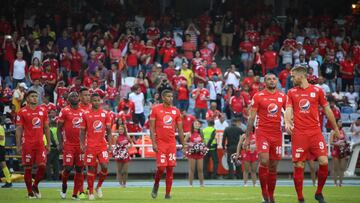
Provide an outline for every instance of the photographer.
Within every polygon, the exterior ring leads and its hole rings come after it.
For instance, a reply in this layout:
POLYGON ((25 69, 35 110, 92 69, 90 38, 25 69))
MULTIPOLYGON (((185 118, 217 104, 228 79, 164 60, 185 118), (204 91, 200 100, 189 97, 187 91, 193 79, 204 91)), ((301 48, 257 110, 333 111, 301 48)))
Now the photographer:
POLYGON ((171 90, 173 90, 173 87, 172 86, 166 77, 163 77, 159 84, 156 87, 157 91, 161 96, 161 92, 166 89, 171 90))

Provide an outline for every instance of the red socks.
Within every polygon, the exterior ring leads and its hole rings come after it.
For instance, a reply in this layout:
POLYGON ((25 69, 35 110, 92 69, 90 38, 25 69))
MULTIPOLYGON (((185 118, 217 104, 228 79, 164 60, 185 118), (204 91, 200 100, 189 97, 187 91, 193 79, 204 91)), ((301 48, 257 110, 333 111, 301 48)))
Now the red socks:
POLYGON ((97 186, 97 188, 99 188, 103 185, 101 184, 103 183, 107 176, 108 169, 107 168, 105 169, 101 169, 100 173, 99 174, 99 178, 97 186))
POLYGON ((173 167, 166 167, 166 195, 170 195, 171 190, 172 186, 173 178, 173 167))
POLYGON ((163 174, 165 170, 165 168, 163 167, 158 167, 156 172, 155 175, 154 182, 154 186, 157 187, 159 186, 159 184, 161 177, 163 174))
POLYGON ((80 193, 84 193, 84 175, 83 170, 82 172, 78 174, 78 178, 79 184, 78 190, 80 193))
POLYGON ((62 183, 63 185, 67 185, 68 177, 69 177, 69 173, 64 169, 62 172, 62 183))
POLYGON ((274 192, 276 184, 277 176, 277 172, 275 171, 269 171, 268 176, 268 181, 267 183, 268 189, 269 198, 272 202, 274 199, 274 192))
POLYGON ((83 174, 81 173, 75 172, 74 179, 74 186, 73 195, 77 195, 79 191, 81 186, 82 186, 82 184, 83 178, 82 181, 80 176, 84 177, 83 176, 83 174))
POLYGON ((42 180, 45 173, 45 166, 43 165, 39 165, 37 171, 34 183, 35 186, 38 186, 39 182, 42 180))
POLYGON ((265 166, 259 165, 258 171, 259 175, 259 179, 261 187, 262 193, 263 198, 267 200, 269 198, 268 189, 268 179, 269 171, 267 166, 265 166))
POLYGON ((96 178, 94 171, 88 171, 87 174, 87 181, 89 190, 89 194, 94 194, 94 186, 95 176, 96 178))
POLYGON ((25 170, 24 175, 24 179, 28 193, 29 194, 33 192, 32 189, 32 167, 28 168, 23 169, 25 170))
POLYGON ((298 200, 302 200, 304 199, 302 191, 303 187, 304 172, 304 168, 298 167, 294 167, 294 173, 293 178, 296 191, 297 192, 298 200))
POLYGON ((316 194, 318 194, 322 193, 322 190, 326 182, 326 181, 328 174, 328 164, 324 165, 319 165, 318 174, 317 172, 318 180, 318 185, 317 189, 316 194))

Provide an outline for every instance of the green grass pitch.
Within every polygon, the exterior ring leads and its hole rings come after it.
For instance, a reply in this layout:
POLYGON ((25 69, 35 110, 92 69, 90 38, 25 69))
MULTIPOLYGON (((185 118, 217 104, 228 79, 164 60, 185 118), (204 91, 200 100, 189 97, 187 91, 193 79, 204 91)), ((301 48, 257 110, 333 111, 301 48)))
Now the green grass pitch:
MULTIPOLYGON (((150 197, 151 188, 147 187, 131 187, 129 188, 103 188, 104 197, 101 199, 97 199, 93 202, 115 203, 124 202, 128 203, 132 202, 147 203, 167 202, 182 203, 191 203, 189 202, 202 203, 211 202, 215 203, 230 202, 259 203, 261 202, 260 193, 260 187, 207 187, 203 188, 195 187, 175 187, 172 191, 172 200, 164 200, 164 192, 165 188, 161 187, 159 190, 158 198, 154 200, 150 197)), ((26 199, 26 190, 14 188, 15 189, 0 189, 0 203, 25 203, 32 202, 61 203, 74 202, 71 198, 71 191, 69 190, 67 195, 67 199, 65 200, 60 199, 59 193, 60 189, 50 188, 40 188, 42 195, 42 199, 38 199, 30 200, 26 199)), ((341 188, 331 187, 325 187, 324 194, 328 203, 360 203, 360 187, 345 186, 341 188)), ((290 186, 280 186, 276 188, 276 203, 295 203, 297 202, 294 188, 290 186)), ((304 187, 304 195, 307 203, 316 203, 313 196, 316 187, 304 187)), ((90 202, 87 200, 82 200, 79 202, 90 202)))

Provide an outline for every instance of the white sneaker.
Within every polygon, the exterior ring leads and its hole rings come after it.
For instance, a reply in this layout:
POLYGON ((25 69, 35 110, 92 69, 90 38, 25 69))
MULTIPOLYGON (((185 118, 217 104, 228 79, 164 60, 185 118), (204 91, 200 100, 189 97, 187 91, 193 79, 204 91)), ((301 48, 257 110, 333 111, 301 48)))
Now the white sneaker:
POLYGON ((97 188, 96 187, 96 192, 98 197, 101 198, 103 197, 103 193, 102 192, 101 187, 97 188))
POLYGON ((222 58, 223 61, 228 59, 224 56, 222 58))
POLYGON ((246 184, 248 183, 244 184, 244 188, 245 187, 249 186, 246 184))
POLYGON ((88 197, 89 200, 95 200, 95 198, 94 194, 89 194, 88 197))
POLYGON ((60 190, 60 195, 61 199, 66 199, 66 193, 64 193, 61 191, 60 190))

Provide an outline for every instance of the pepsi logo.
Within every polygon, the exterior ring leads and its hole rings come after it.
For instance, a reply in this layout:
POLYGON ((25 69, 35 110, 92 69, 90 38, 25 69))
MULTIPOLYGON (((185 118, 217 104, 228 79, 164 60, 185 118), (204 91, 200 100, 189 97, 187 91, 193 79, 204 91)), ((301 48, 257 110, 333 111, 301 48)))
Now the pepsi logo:
POLYGON ((278 111, 278 106, 274 103, 270 103, 267 108, 268 112, 269 113, 273 115, 277 113, 278 111))
POLYGON ((305 111, 309 110, 310 108, 310 101, 306 99, 301 99, 299 103, 300 110, 305 111))
POLYGON ((72 123, 74 128, 79 128, 81 123, 81 118, 77 117, 75 117, 74 119, 73 117, 72 123))
POLYGON ((41 124, 41 122, 40 118, 36 117, 35 116, 32 120, 32 124, 34 128, 39 128, 41 124))
POLYGON ((170 115, 166 115, 163 117, 163 121, 165 125, 171 125, 173 120, 171 116, 170 115))
POLYGON ((97 120, 93 122, 93 127, 95 131, 100 131, 102 129, 103 125, 101 121, 97 120))

